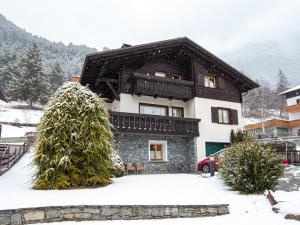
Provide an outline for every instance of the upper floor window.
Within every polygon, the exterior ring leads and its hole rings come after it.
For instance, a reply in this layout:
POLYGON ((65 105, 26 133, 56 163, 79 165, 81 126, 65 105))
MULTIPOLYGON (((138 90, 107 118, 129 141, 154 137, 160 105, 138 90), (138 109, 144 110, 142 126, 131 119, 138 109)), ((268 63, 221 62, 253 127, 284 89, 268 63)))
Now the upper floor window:
POLYGON ((140 104, 139 109, 140 114, 147 114, 154 115, 167 116, 168 114, 168 108, 169 107, 160 105, 144 104, 140 104))
POLYGON ((166 77, 166 73, 165 72, 157 71, 155 72, 155 76, 162 77, 166 77))
POLYGON ((175 117, 184 117, 184 109, 180 107, 172 107, 172 116, 175 117))
POLYGON ((218 109, 218 117, 219 123, 222 123, 229 124, 229 110, 227 109, 218 109))
POLYGON ((216 78, 208 76, 204 77, 204 86, 207 87, 212 88, 216 88, 216 78))
POLYGON ((300 104, 300 99, 297 99, 296 102, 298 104, 300 104))

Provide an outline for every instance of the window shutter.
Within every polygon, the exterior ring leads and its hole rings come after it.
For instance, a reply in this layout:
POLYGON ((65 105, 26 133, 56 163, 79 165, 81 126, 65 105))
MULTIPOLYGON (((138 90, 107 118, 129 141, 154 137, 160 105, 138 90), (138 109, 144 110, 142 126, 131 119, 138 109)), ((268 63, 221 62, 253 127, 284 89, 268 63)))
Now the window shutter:
POLYGON ((211 112, 212 122, 215 123, 219 123, 218 116, 218 108, 216 107, 211 107, 211 112))
POLYGON ((237 110, 232 110, 231 108, 230 113, 230 124, 237 125, 238 125, 238 114, 237 110))

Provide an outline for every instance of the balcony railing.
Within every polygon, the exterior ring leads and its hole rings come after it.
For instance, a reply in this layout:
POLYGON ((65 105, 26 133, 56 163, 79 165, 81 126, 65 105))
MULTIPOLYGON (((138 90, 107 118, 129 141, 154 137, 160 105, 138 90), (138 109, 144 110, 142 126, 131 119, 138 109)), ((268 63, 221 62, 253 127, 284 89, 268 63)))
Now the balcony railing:
POLYGON ((199 131, 198 124, 200 121, 200 119, 183 118, 164 116, 149 115, 143 114, 132 113, 114 112, 110 112, 110 121, 114 127, 113 132, 136 133, 161 134, 175 135, 190 136, 194 137, 199 135, 199 131))
POLYGON ((145 95, 161 97, 179 99, 187 100, 193 97, 193 82, 185 80, 179 80, 168 78, 156 77, 152 75, 148 75, 139 73, 134 73, 132 77, 133 85, 133 93, 139 95, 145 95))

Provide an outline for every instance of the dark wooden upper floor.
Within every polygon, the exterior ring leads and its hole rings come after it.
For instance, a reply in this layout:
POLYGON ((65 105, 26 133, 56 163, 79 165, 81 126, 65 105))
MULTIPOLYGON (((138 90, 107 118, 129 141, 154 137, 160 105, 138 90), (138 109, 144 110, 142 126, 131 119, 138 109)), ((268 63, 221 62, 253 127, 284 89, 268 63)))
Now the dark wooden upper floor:
POLYGON ((89 55, 86 57, 81 76, 81 84, 89 86, 91 90, 111 100, 118 99, 121 92, 124 93, 185 100, 195 97, 200 97, 227 101, 238 102, 242 101, 241 94, 259 86, 256 83, 186 37, 169 40, 141 45, 106 51, 89 55))

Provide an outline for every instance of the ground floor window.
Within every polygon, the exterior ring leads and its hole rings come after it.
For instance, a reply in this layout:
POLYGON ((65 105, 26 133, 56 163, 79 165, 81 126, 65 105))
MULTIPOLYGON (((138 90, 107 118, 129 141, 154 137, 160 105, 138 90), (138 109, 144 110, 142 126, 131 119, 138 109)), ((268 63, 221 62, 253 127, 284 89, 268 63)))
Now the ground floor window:
POLYGON ((149 161, 167 161, 167 142, 165 141, 156 141, 153 140, 149 141, 149 161))

